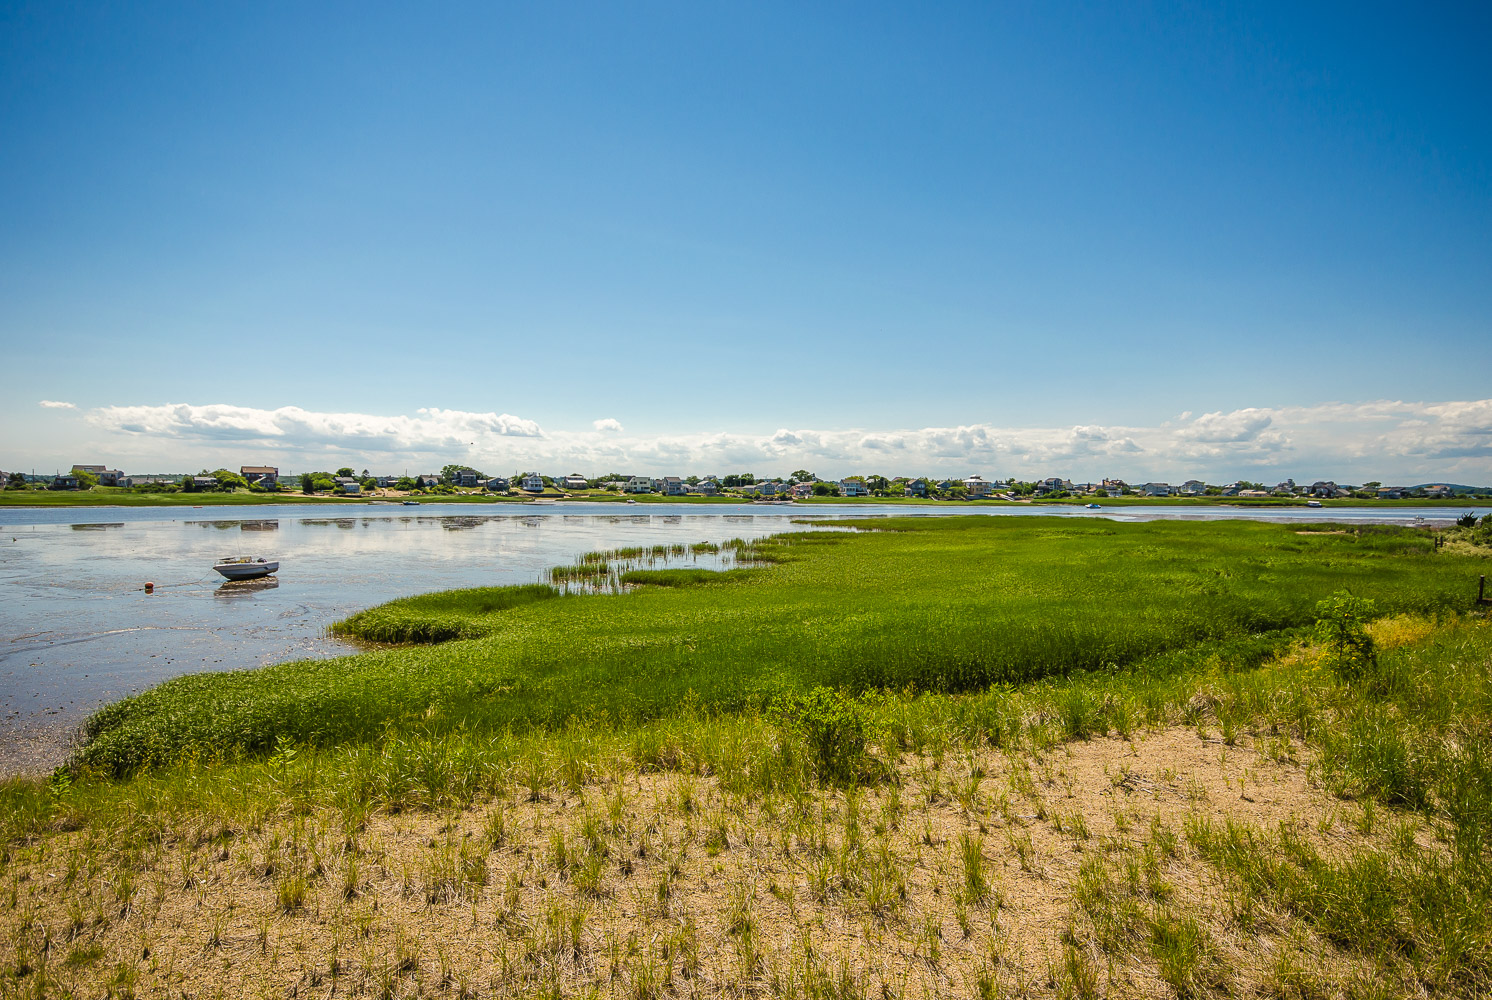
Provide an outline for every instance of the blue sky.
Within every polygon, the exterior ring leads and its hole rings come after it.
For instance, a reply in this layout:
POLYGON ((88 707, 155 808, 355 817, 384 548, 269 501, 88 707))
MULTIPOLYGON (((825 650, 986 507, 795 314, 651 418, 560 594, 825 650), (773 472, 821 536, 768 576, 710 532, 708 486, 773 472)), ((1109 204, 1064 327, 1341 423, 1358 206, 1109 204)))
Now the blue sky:
POLYGON ((986 475, 1420 477, 1492 482, 1492 366, 1486 352, 1492 308, 1492 84, 1486 59, 1492 9, 1478 4, 468 4, 78 4, 0 4, 0 344, 10 376, 0 406, 0 469, 100 461, 140 470, 241 464, 524 467, 661 472, 784 471, 979 471, 986 475))

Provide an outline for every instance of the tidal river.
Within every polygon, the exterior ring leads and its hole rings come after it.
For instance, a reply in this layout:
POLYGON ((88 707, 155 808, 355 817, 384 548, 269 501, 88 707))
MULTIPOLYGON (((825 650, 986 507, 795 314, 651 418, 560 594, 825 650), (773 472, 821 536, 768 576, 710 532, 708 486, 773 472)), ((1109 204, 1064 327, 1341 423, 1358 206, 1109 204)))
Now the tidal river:
POLYGON ((1340 508, 1328 509, 1132 508, 1092 512, 1081 508, 698 505, 425 505, 419 507, 294 505, 247 508, 144 508, 0 509, 0 775, 44 771, 64 761, 82 720, 102 705, 180 674, 341 655, 354 647, 326 635, 327 625, 355 611, 398 597, 451 588, 536 582, 553 566, 569 563, 586 551, 626 547, 720 542, 812 527, 799 519, 923 514, 1109 516, 1125 519, 1245 517, 1276 520, 1411 521, 1448 518, 1446 509, 1340 508), (282 567, 275 578, 248 584, 225 584, 210 568, 217 558, 238 553, 278 558, 282 567))

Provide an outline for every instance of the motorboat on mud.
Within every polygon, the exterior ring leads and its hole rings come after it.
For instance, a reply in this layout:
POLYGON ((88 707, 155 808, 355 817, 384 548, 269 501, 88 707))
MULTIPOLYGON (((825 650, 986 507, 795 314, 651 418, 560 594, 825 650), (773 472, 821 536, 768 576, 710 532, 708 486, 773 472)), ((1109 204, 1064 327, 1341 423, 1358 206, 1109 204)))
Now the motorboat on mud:
POLYGON ((213 569, 228 580, 241 580, 261 578, 277 572, 279 565, 278 560, 267 560, 263 557, 247 556, 224 557, 214 564, 213 569))

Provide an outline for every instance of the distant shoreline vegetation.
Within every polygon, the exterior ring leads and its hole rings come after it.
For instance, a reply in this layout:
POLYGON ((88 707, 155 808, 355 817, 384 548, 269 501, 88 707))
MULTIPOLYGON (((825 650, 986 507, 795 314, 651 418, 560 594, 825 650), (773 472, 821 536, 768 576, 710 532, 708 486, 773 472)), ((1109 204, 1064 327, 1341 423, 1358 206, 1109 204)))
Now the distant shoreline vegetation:
MULTIPOLYGON (((87 491, 0 490, 0 508, 107 507, 198 507, 312 504, 331 506, 362 506, 384 504, 403 499, 360 496, 308 495, 297 492, 171 493, 142 493, 123 488, 97 487, 87 491)), ((910 497, 811 497, 793 501, 801 506, 837 506, 886 505, 935 507, 954 506, 1080 506, 1093 501, 1106 508, 1143 506, 1268 508, 1306 506, 1310 498, 1166 497, 1070 497, 1058 499, 1037 498, 1017 501, 992 498, 941 499, 910 497)), ((543 497, 561 503, 622 504, 630 500, 640 504, 742 505, 753 502, 752 498, 733 495, 717 496, 666 496, 658 494, 622 495, 602 493, 577 493, 564 498, 552 492, 543 497)), ((1488 496, 1459 496, 1450 498, 1420 497, 1397 499, 1321 499, 1322 507, 1437 507, 1454 508, 1491 500, 1488 496)), ((415 494, 409 497, 427 503, 512 505, 526 503, 537 497, 456 492, 447 494, 415 494)))

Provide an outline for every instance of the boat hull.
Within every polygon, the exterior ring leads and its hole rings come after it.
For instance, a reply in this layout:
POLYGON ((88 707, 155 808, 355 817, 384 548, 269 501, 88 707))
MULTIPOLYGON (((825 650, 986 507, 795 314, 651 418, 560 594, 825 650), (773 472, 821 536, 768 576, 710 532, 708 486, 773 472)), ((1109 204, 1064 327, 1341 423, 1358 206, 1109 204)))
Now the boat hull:
POLYGON ((263 562, 218 564, 212 568, 228 580, 241 580, 262 578, 278 571, 278 561, 267 561, 263 562))

